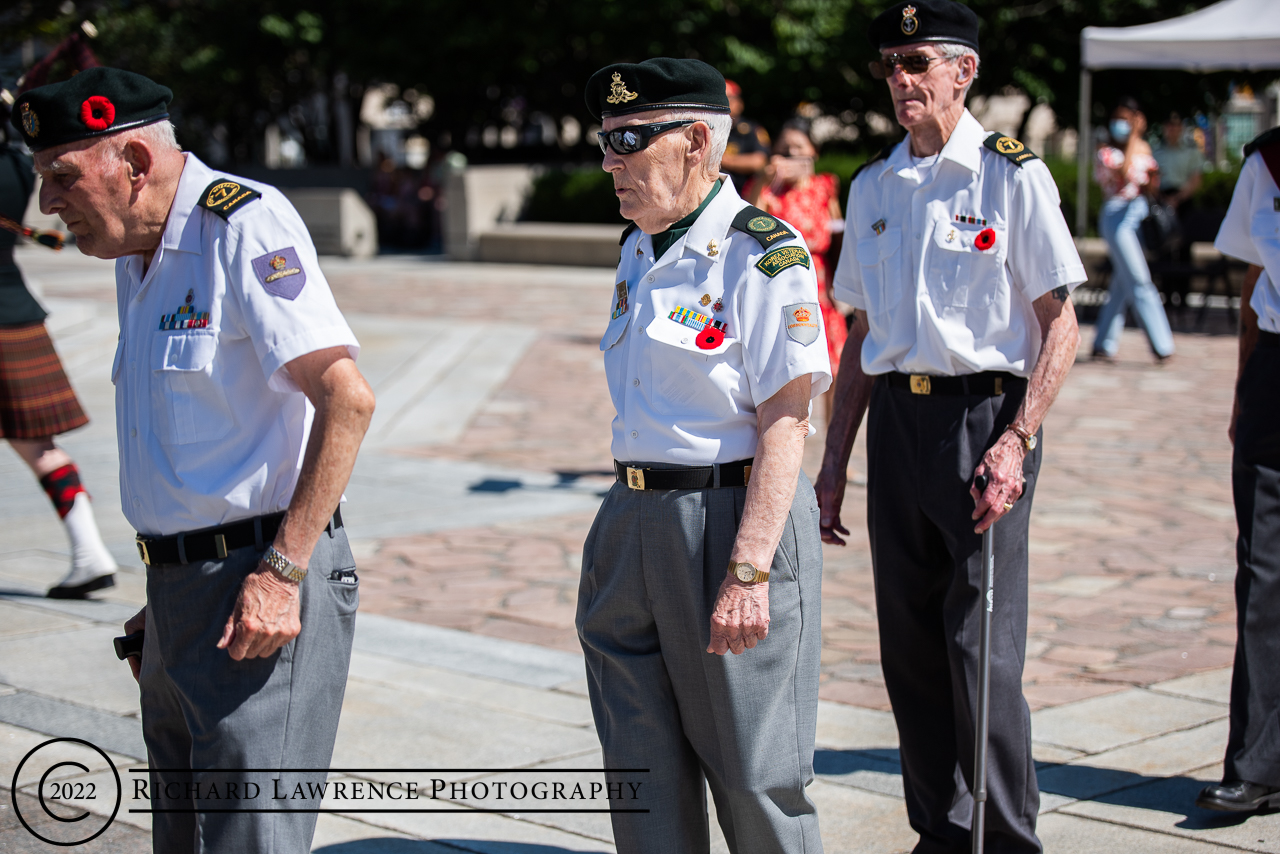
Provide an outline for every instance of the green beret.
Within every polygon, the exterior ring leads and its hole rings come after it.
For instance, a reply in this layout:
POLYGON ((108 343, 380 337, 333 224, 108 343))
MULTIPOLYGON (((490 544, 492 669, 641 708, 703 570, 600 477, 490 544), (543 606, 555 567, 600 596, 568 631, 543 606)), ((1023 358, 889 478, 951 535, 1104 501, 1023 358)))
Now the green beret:
POLYGON ((35 88, 21 95, 14 104, 10 123, 19 131, 28 148, 33 152, 76 141, 106 135, 168 119, 168 106, 172 98, 171 90, 141 75, 115 68, 95 67, 81 72, 68 80, 35 88))
POLYGON ((696 59, 652 58, 637 64, 623 63, 609 65, 593 74, 587 84, 585 97, 590 114, 598 120, 605 118, 653 110, 695 110, 728 114, 730 110, 723 75, 711 65, 696 59))
POLYGON ((978 34, 979 20, 976 14, 967 6, 952 0, 913 0, 892 5, 874 19, 868 33, 873 46, 880 49, 921 42, 940 42, 962 44, 975 50, 979 49, 978 34))

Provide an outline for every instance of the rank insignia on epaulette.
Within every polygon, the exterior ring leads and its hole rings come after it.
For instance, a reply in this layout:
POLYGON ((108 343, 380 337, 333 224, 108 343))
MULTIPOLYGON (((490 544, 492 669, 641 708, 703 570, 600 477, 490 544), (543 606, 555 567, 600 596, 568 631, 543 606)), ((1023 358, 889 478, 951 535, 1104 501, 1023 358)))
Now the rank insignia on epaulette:
POLYGON ((771 279, 790 266, 802 265, 806 268, 810 268, 810 256, 806 250, 798 246, 784 246, 771 251, 761 258, 755 266, 771 279))
POLYGON ((992 133, 984 139, 984 146, 989 149, 1005 157, 1015 164, 1021 167, 1027 160, 1038 159, 1034 153, 1026 149, 1023 143, 1010 137, 997 133, 992 133))
POLYGON ((261 192, 238 182, 226 179, 217 179, 203 193, 198 205, 226 220, 240 207, 261 197, 261 192))

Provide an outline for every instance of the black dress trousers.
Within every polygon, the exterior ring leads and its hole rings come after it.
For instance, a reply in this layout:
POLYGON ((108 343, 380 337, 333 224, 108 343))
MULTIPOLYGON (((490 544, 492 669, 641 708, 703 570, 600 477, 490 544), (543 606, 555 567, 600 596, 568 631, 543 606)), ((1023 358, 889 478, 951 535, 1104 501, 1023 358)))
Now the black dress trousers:
MULTIPOLYGON (((900 736, 902 770, 909 821, 920 837, 915 854, 964 854, 970 850, 971 794, 979 664, 982 537, 974 532, 973 503, 969 490, 975 467, 1015 417, 1026 387, 1019 382, 1002 395, 920 395, 891 387, 882 379, 874 384, 868 419, 868 523, 872 553, 883 672, 900 736)), ((1025 491, 994 529, 995 557, 986 850, 990 854, 1042 851, 1035 829, 1039 795, 1031 753, 1030 715, 1021 688, 1027 624, 1028 525, 1041 455, 1039 446, 1024 458, 1025 491)))

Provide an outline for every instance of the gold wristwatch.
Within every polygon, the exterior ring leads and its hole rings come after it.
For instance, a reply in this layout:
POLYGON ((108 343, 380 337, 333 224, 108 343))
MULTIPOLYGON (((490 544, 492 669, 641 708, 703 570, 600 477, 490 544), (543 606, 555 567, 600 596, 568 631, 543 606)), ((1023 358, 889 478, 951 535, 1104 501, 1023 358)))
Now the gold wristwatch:
POLYGON ((1035 433, 1030 433, 1018 428, 1015 424, 1010 424, 1006 429, 1007 432, 1013 432, 1022 442, 1027 452, 1034 451, 1038 444, 1038 438, 1035 433))
POLYGON ((754 565, 748 562, 736 562, 730 561, 728 567, 729 573, 743 583, 752 583, 767 582, 770 575, 768 571, 761 571, 754 565))
POLYGON ((289 580, 299 584, 309 571, 292 562, 274 547, 270 546, 262 557, 263 561, 289 580))

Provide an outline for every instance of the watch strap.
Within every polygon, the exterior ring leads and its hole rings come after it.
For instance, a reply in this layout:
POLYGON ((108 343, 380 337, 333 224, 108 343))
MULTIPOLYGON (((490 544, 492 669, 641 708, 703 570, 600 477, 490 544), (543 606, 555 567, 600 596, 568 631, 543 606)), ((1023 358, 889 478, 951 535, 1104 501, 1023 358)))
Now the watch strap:
POLYGON ((1006 431, 1014 433, 1021 441, 1027 451, 1034 450, 1036 444, 1035 433, 1024 431, 1012 423, 1006 427, 1006 431))
POLYGON ((273 546, 269 546, 263 557, 263 561, 292 582, 299 583, 307 576, 308 570, 299 566, 291 561, 273 546))

